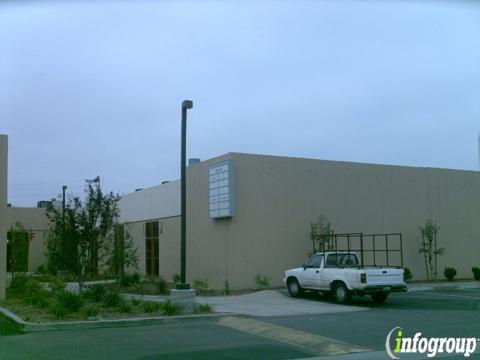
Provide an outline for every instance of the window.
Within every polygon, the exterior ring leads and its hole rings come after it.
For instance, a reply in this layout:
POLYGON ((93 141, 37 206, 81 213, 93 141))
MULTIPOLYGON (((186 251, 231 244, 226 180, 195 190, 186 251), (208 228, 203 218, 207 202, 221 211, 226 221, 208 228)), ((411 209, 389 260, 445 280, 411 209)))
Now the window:
POLYGON ((329 254, 327 258, 326 266, 358 266, 359 264, 357 256, 354 254, 329 254))
POLYGON ((320 267, 323 256, 324 255, 318 254, 316 255, 314 255, 309 261, 306 266, 308 268, 318 268, 320 267))
POLYGON ((146 225, 146 272, 147 276, 159 276, 159 225, 158 220, 154 222, 147 222, 146 225))

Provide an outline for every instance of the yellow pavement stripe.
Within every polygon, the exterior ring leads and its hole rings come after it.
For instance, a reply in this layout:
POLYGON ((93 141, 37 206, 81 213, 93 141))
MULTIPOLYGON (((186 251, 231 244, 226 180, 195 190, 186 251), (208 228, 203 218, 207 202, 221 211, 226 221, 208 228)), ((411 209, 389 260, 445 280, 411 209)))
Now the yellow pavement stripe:
POLYGON ((230 316, 219 319, 218 323, 225 326, 244 332, 296 346, 313 353, 317 355, 337 355, 373 351, 373 350, 344 342, 334 339, 298 330, 253 319, 235 317, 230 316))

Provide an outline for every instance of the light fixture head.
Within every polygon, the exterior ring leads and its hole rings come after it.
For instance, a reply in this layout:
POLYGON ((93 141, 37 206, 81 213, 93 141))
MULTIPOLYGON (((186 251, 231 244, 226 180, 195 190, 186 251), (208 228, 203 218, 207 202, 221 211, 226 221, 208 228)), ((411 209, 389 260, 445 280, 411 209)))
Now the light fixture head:
POLYGON ((184 100, 182 103, 182 109, 191 109, 193 106, 193 102, 190 100, 184 100))

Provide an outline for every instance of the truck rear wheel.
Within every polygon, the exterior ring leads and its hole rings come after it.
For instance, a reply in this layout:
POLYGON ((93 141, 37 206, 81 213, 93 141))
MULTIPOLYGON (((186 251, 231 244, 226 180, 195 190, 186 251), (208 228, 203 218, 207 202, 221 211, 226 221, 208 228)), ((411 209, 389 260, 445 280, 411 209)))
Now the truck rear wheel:
POLYGON ((287 281, 287 286, 289 293, 291 297, 296 297, 300 296, 303 292, 303 290, 299 284, 297 279, 293 278, 292 278, 287 281))
POLYGON ((375 304, 379 304, 379 305, 384 303, 388 297, 389 293, 385 293, 379 292, 380 293, 375 293, 371 295, 372 297, 372 299, 375 304))
POLYGON ((343 304, 347 304, 351 301, 352 295, 352 293, 346 286, 343 282, 338 282, 335 284, 334 291, 335 299, 338 303, 343 304))

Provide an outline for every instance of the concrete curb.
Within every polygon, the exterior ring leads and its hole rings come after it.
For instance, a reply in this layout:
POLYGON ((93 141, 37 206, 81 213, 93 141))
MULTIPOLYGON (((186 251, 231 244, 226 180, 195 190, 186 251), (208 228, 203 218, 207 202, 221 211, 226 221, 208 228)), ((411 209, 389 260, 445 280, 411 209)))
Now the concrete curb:
POLYGON ((429 291, 437 289, 476 289, 480 288, 480 282, 476 281, 477 282, 469 281, 471 282, 464 281, 466 282, 457 282, 430 283, 407 284, 408 291, 429 291))
POLYGON ((162 317, 138 318, 106 320, 84 321, 61 322, 43 323, 35 323, 27 322, 23 320, 15 314, 6 308, 0 307, 0 313, 1 313, 15 322, 19 325, 21 331, 25 333, 34 332, 40 332, 62 330, 70 330, 85 329, 102 328, 125 327, 143 326, 165 324, 187 321, 203 320, 208 319, 214 319, 226 316, 232 316, 237 314, 225 313, 190 315, 162 317))

